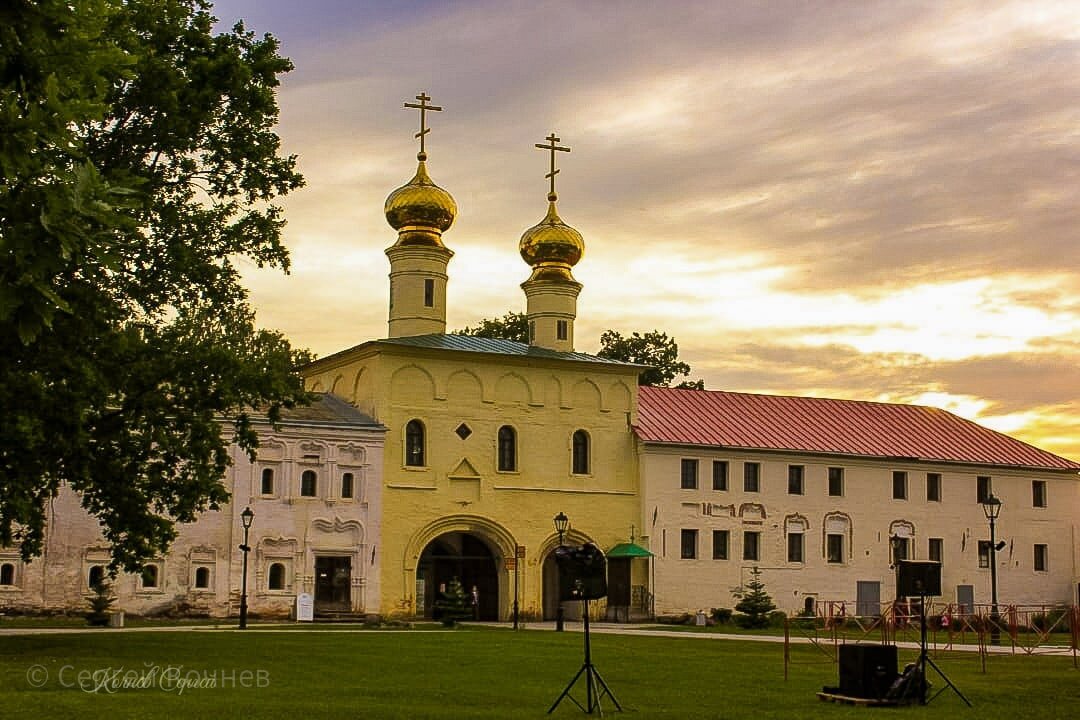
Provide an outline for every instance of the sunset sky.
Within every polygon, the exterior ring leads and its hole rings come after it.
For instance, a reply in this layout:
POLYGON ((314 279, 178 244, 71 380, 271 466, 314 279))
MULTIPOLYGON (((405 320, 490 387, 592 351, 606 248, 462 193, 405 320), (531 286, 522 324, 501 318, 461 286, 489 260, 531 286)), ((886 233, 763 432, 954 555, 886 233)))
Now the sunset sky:
POLYGON ((284 151, 297 154, 308 186, 285 199, 291 275, 245 267, 260 322, 321 355, 387 334, 388 263, 382 251, 397 239, 382 214, 383 199, 415 172, 417 116, 401 106, 423 90, 445 111, 430 115, 429 170, 433 180, 455 196, 460 215, 443 239, 451 249, 448 326, 452 329, 523 308, 527 267, 517 253, 518 238, 545 213, 547 155, 532 146, 554 130, 573 151, 559 156, 559 214, 584 235, 587 252, 573 273, 585 285, 578 304, 577 350, 596 352, 602 331, 667 331, 707 388, 937 405, 1072 459, 1080 454, 1080 4, 1059 1, 647 2, 356 2, 348 0, 220 0, 214 15, 276 36, 296 66, 279 91, 284 151))

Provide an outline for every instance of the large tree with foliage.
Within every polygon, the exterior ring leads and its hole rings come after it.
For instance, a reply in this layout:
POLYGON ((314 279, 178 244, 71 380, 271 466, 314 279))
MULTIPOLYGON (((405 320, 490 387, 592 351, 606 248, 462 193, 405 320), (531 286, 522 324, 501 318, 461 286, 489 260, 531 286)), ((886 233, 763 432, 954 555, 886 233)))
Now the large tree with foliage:
POLYGON ((524 313, 509 312, 501 318, 482 319, 476 327, 467 327, 453 332, 456 334, 487 338, 504 339, 524 343, 529 343, 529 329, 527 317, 524 313))
MULTIPOLYGON (((678 359, 678 347, 675 338, 657 330, 641 334, 633 332, 629 337, 625 337, 615 330, 608 330, 601 335, 601 347, 597 356, 650 366, 639 374, 639 385, 668 387, 677 377, 690 375, 691 367, 678 359)), ((704 389, 704 382, 700 380, 694 381, 684 380, 675 386, 679 388, 704 389)))
POLYGON ((0 404, 0 545, 18 545, 27 559, 41 551, 48 503, 65 484, 81 495, 83 506, 99 520, 117 566, 132 570, 166 549, 181 524, 229 499, 222 481, 231 440, 252 452, 257 443, 247 409, 261 405, 276 419, 279 408, 305 398, 295 367, 307 358, 277 333, 257 329, 234 263, 236 258, 288 270, 288 255, 280 240, 283 218, 273 199, 302 185, 293 157, 282 156, 276 132, 278 76, 292 69, 271 36, 257 38, 241 26, 216 34, 208 3, 197 0, 11 0, 0 7, 0 404))

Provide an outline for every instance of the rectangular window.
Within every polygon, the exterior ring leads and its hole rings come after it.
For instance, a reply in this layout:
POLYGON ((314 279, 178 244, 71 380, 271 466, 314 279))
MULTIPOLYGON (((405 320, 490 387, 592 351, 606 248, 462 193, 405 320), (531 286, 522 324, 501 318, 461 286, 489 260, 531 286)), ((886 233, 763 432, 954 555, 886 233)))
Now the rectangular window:
POLYGON ((928 559, 939 563, 943 563, 943 538, 929 538, 928 543, 928 559))
POLYGON ((991 545, 989 541, 985 540, 980 540, 978 543, 978 566, 981 568, 990 568, 990 549, 991 545))
POLYGON ((350 471, 342 474, 341 485, 341 497, 347 499, 352 498, 354 491, 354 475, 350 471))
POLYGON ((1047 492, 1046 481, 1038 480, 1032 480, 1032 501, 1033 507, 1043 508, 1047 506, 1047 492))
POLYGON ((748 462, 744 464, 744 491, 749 492, 759 492, 760 486, 760 463, 748 462))
POLYGON ((804 533, 789 533, 787 543, 787 561, 793 563, 800 563, 804 562, 804 533))
POLYGON ((907 499, 907 473, 904 471, 895 471, 892 473, 893 485, 892 497, 901 500, 907 499))
POLYGON ((844 469, 839 467, 828 467, 828 495, 838 497, 843 496, 844 492, 844 469))
POLYGON ((926 477, 926 499, 930 502, 941 502, 941 474, 937 473, 928 473, 926 477))
POLYGON ((1034 544, 1034 570, 1037 571, 1044 572, 1048 570, 1048 546, 1045 544, 1034 544))
POLYGON ((985 503, 992 495, 992 480, 990 476, 977 476, 977 503, 985 503))
POLYGON ((713 490, 728 491, 728 461, 713 461, 712 467, 713 485, 713 490))
POLYGON ((729 530, 714 530, 712 534, 713 544, 713 560, 725 560, 729 559, 729 530))
POLYGON ((568 339, 568 321, 564 320, 556 320, 557 339, 563 341, 568 339))
POLYGON ((697 489, 698 485, 698 459, 687 459, 685 458, 681 460, 681 489, 697 489))
POLYGON ((828 563, 843 563, 844 559, 844 536, 840 534, 831 533, 826 536, 826 558, 828 563))
POLYGON ((755 561, 759 560, 760 550, 760 532, 752 531, 745 531, 743 541, 743 560, 755 561))
POLYGON ((790 465, 788 469, 788 493, 794 495, 804 495, 804 480, 805 470, 804 466, 798 465, 790 465))
POLYGON ((424 307, 434 307, 434 279, 424 279, 424 307))
POLYGON ((694 529, 681 529, 681 553, 680 557, 683 559, 696 559, 697 555, 697 550, 698 530, 694 529))

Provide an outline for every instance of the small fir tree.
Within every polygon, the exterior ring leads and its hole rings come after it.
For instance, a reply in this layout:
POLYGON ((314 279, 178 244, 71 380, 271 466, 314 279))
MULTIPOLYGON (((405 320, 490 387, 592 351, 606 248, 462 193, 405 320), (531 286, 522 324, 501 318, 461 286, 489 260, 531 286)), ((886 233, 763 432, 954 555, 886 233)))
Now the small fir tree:
POLYGON ((458 577, 453 577, 447 585, 447 589, 437 602, 437 607, 441 612, 441 620, 444 626, 453 627, 459 621, 473 617, 469 599, 458 577))
POLYGON ((110 609, 116 598, 110 594, 110 586, 105 580, 94 584, 92 588, 95 594, 89 597, 90 611, 86 615, 86 619, 91 626, 105 627, 109 621, 110 609))
POLYGON ((751 570, 751 578, 744 588, 734 593, 740 599, 734 610, 744 614, 737 616, 736 621, 742 628, 762 628, 768 626, 768 615, 777 608, 771 597, 765 590, 765 585, 760 578, 761 573, 758 567, 754 566, 751 570))

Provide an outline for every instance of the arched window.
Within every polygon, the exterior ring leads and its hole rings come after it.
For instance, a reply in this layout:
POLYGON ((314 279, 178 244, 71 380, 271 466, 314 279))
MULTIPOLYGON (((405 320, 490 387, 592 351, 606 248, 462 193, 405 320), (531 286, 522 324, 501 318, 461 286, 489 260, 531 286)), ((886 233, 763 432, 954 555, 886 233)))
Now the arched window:
POLYGON ((285 587, 285 566, 281 563, 271 563, 268 575, 268 588, 271 590, 283 590, 285 587))
POLYGON ((205 589, 209 588, 210 576, 209 568, 203 566, 196 568, 195 575, 195 588, 200 589, 205 589))
POLYGON ((15 571, 15 566, 10 563, 5 563, 0 566, 0 586, 10 586, 14 585, 15 571))
POLYGON ((424 425, 418 420, 415 419, 408 422, 405 432, 405 466, 421 467, 425 467, 425 432, 424 425))
POLYGON ((513 427, 507 425, 499 428, 498 435, 498 471, 517 471, 516 445, 516 432, 513 427))
POLYGON ((341 498, 352 498, 354 494, 354 476, 352 472, 347 472, 342 475, 341 484, 341 498))
POLYGON ((90 568, 88 575, 88 587, 93 589, 104 582, 105 578, 105 571, 104 566, 99 565, 95 565, 90 568))
POLYGON ((301 487, 300 492, 301 496, 310 497, 315 497, 317 489, 317 476, 314 470, 307 470, 302 473, 301 480, 301 487))
POLYGON ((814 616, 816 609, 816 602, 814 596, 807 596, 804 601, 804 605, 803 614, 807 616, 814 616))
POLYGON ((144 588, 157 588, 159 585, 159 569, 157 565, 152 564, 144 566, 141 572, 141 586, 144 588))
POLYGON ((270 468, 264 468, 261 477, 261 493, 265 495, 273 494, 274 490, 274 471, 270 468))
POLYGON ((588 474, 590 471, 590 439, 588 434, 583 430, 576 430, 573 435, 572 472, 575 474, 588 474))

